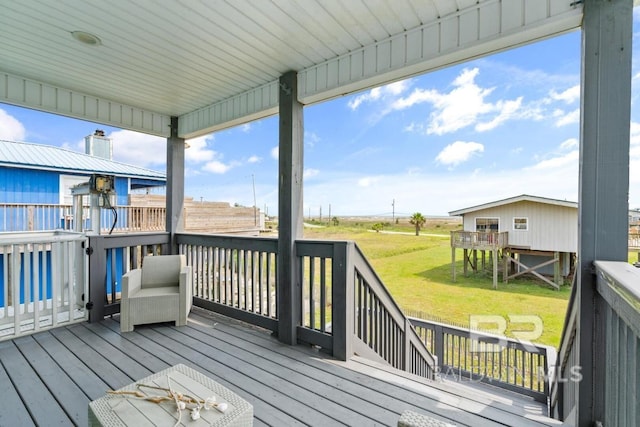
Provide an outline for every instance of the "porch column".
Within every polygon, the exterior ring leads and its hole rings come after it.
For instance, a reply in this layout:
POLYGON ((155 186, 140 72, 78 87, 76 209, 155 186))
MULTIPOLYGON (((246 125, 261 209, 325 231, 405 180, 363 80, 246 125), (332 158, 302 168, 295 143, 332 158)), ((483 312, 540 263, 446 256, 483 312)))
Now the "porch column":
POLYGON ((178 137, 178 118, 172 116, 170 136, 167 140, 167 158, 166 173, 167 177, 166 198, 166 229, 170 234, 170 245, 172 254, 176 254, 178 250, 174 233, 184 231, 183 215, 184 207, 184 176, 185 142, 184 138, 178 137))
POLYGON ((301 286, 295 250, 295 241, 303 237, 303 108, 297 97, 297 72, 291 71, 281 76, 279 87, 279 190, 278 213, 278 245, 277 266, 278 292, 277 305, 279 324, 278 336, 280 341, 294 345, 297 341, 297 327, 300 323, 301 315, 301 286))
POLYGON ((600 321, 604 316, 597 311, 596 279, 592 263, 597 260, 627 261, 629 165, 630 110, 633 0, 585 0, 582 30, 582 46, 580 160, 578 274, 579 331, 577 337, 579 361, 583 378, 578 386, 577 407, 577 426, 592 426, 594 421, 604 421, 604 383, 602 379, 604 368, 604 338, 600 321))

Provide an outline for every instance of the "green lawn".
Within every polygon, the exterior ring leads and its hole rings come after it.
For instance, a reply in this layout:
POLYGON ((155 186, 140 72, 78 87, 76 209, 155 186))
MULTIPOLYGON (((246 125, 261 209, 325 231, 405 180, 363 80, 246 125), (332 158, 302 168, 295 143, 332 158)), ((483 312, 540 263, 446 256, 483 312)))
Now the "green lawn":
POLYGON ((536 315, 542 319, 543 333, 537 342, 558 347, 570 291, 569 286, 563 286, 558 292, 537 280, 518 278, 506 284, 499 282, 497 291, 493 289, 490 273, 470 273, 469 277, 462 276, 462 261, 457 262, 457 282, 451 282, 451 253, 448 230, 461 228, 454 222, 442 222, 428 223, 419 236, 412 235, 413 227, 405 223, 386 225, 382 230, 393 230, 410 234, 395 234, 370 232, 370 224, 363 222, 342 222, 338 227, 305 228, 305 237, 317 239, 352 240, 356 241, 396 300, 409 315, 422 313, 423 317, 465 326, 469 324, 469 316, 478 315, 502 316, 507 322, 507 335, 511 336, 511 330, 526 330, 529 325, 507 321, 510 315, 536 315), (441 234, 437 237, 425 234, 441 234))

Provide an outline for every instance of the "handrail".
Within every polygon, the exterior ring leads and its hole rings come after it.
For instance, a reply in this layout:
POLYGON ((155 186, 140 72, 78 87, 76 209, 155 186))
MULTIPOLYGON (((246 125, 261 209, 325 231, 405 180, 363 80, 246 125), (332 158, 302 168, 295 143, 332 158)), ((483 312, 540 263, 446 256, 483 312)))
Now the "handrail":
POLYGON ((549 391, 549 356, 547 347, 526 343, 513 339, 418 318, 410 317, 410 320, 429 351, 436 356, 439 363, 439 374, 443 377, 452 377, 456 379, 466 378, 491 384, 491 385, 532 397, 538 401, 546 403, 549 391))
POLYGON ((602 261, 595 261, 596 289, 593 302, 581 302, 585 304, 593 304, 594 344, 599 354, 595 361, 595 367, 584 367, 580 365, 576 336, 580 326, 577 284, 574 284, 565 322, 556 370, 551 390, 550 401, 551 415, 559 419, 569 421, 575 415, 579 397, 578 384, 582 377, 582 369, 592 369, 597 375, 599 389, 605 392, 597 393, 592 404, 601 408, 605 419, 593 420, 607 425, 636 426, 640 420, 637 403, 637 396, 640 389, 640 351, 640 270, 626 262, 602 261))
POLYGON ((296 242, 296 253, 300 261, 300 267, 303 299, 302 303, 303 323, 299 329, 299 336, 308 343, 330 349, 334 354, 346 359, 356 354, 429 378, 434 378, 437 362, 429 352, 364 255, 355 243, 340 241, 334 242, 305 240, 296 242), (340 323, 331 322, 335 319, 340 319, 340 323), (340 324, 340 330, 335 329, 340 324), (326 320, 331 316, 331 321, 326 320))
MULTIPOLYGON (((570 296, 568 304, 555 366, 551 367, 552 372, 551 377, 549 406, 550 414, 556 418, 563 419, 565 415, 569 413, 572 408, 564 407, 565 402, 564 395, 565 392, 573 396, 576 392, 577 385, 573 383, 566 384, 562 386, 561 380, 568 378, 569 371, 572 367, 577 365, 575 346, 574 347, 578 324, 577 319, 578 315, 577 290, 577 275, 574 275, 570 296), (572 390, 569 386, 573 386, 572 390)), ((568 399, 566 403, 571 404, 572 399, 568 399)))
POLYGON ((452 248, 478 249, 499 249, 508 246, 508 232, 477 232, 457 230, 457 231, 450 231, 451 245, 452 248))
POLYGON ((625 262, 595 261, 597 279, 597 291, 603 312, 601 325, 597 325, 597 331, 601 332, 601 340, 604 346, 604 360, 599 365, 604 384, 601 384, 606 392, 602 394, 604 413, 603 426, 637 426, 640 422, 640 412, 638 408, 638 395, 640 391, 640 324, 640 269, 625 262))

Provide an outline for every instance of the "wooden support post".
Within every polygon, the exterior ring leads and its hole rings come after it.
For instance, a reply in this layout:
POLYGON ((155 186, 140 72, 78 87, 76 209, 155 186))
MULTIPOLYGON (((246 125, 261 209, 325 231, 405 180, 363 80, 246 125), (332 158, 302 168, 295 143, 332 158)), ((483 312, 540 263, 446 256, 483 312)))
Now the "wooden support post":
POLYGON ((493 249, 493 288, 497 290, 498 272, 498 258, 497 249, 493 249))
POLYGON ((554 255, 556 261, 554 264, 554 281, 556 284, 558 288, 562 285, 561 266, 561 256, 560 252, 555 252, 554 255))
POLYGON ((353 242, 342 242, 334 244, 334 249, 332 265, 332 326, 333 348, 333 356, 340 360, 347 360, 354 354, 353 345, 355 333, 354 327, 355 311, 355 290, 353 268, 353 242))
POLYGON ((105 240, 97 236, 89 236, 88 242, 89 262, 89 292, 87 304, 89 308, 89 322, 99 322, 104 320, 105 312, 105 301, 106 289, 105 285, 106 277, 106 261, 105 250, 101 243, 105 240))
POLYGON ((602 318, 597 310, 596 276, 593 272, 593 262, 597 260, 628 261, 628 199, 629 189, 631 73, 633 26, 633 0, 583 0, 582 40, 581 105, 579 202, 578 287, 578 330, 576 336, 578 362, 583 379, 579 382, 576 399, 577 419, 572 421, 575 426, 584 427, 605 421, 605 412, 616 408, 605 408, 604 387, 606 336, 600 323, 602 318))
POLYGON ((510 263, 511 252, 504 248, 503 251, 503 282, 508 284, 508 280, 510 273, 511 261, 510 263))
POLYGON ((166 207, 166 229, 170 234, 170 250, 173 255, 178 251, 175 234, 184 230, 184 174, 185 142, 184 138, 178 137, 178 117, 171 117, 170 137, 167 140, 166 150, 167 154, 167 172, 166 207))
POLYGON ((453 246, 452 245, 451 252, 451 265, 452 281, 455 282, 456 280, 456 268, 455 264, 456 260, 456 248, 453 246))
POLYGON ((277 301, 279 326, 278 331, 279 340, 288 344, 295 344, 297 340, 297 328, 301 322, 301 281, 295 248, 295 241, 303 236, 303 107, 297 97, 297 72, 291 71, 280 77, 279 92, 279 209, 277 269, 278 297, 277 301))
POLYGON ((468 249, 464 248, 466 249, 463 249, 463 273, 466 278, 468 274, 468 249))
POLYGON ((477 267, 478 258, 477 253, 477 249, 473 249, 472 254, 472 259, 473 265, 472 265, 474 273, 477 273, 478 270, 477 267))

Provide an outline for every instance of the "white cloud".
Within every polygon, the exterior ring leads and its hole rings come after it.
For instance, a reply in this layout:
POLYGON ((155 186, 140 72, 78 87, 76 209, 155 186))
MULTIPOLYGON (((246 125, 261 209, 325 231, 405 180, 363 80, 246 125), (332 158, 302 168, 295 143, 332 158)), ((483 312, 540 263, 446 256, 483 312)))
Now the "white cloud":
POLYGON ((20 121, 4 111, 5 110, 0 109, 0 139, 11 141, 25 141, 26 131, 24 125, 20 121))
MULTIPOLYGON (((577 171, 577 169, 579 158, 579 150, 574 150, 561 156, 543 160, 536 164, 529 167, 525 168, 525 170, 534 171, 553 171, 559 169, 566 168, 570 166, 575 166, 577 171)), ((576 177, 577 180, 577 174, 576 177)))
POLYGON ((479 123, 475 126, 475 130, 479 132, 491 130, 495 128, 504 122, 514 117, 520 108, 522 103, 522 97, 520 97, 515 100, 501 101, 495 104, 499 112, 490 122, 479 123))
POLYGON ((321 138, 314 132, 309 131, 305 131, 304 134, 304 140, 305 144, 311 147, 315 146, 316 143, 320 142, 321 138))
POLYGON ((166 139, 159 137, 127 130, 117 130, 107 136, 112 139, 113 145, 113 156, 114 160, 133 165, 150 168, 155 167, 164 166, 166 162, 166 139))
POLYGON ((457 141, 445 147, 436 157, 436 162, 444 165, 455 166, 468 160, 473 156, 483 152, 485 147, 481 144, 476 142, 457 141))
POLYGON ((385 214, 391 217, 392 210, 391 203, 395 201, 395 216, 409 216, 414 212, 420 212, 426 215, 446 215, 450 211, 523 194, 528 194, 565 200, 577 201, 578 181, 578 163, 574 162, 566 167, 546 170, 542 173, 534 168, 502 171, 491 169, 482 170, 461 168, 456 172, 445 174, 415 173, 406 173, 372 176, 364 176, 342 171, 333 175, 323 170, 324 180, 313 180, 306 184, 304 197, 307 204, 313 206, 323 206, 323 213, 330 203, 333 215, 376 215, 385 214), (355 182, 358 186, 356 191, 344 191, 345 188, 353 188, 355 182), (475 185, 468 185, 471 180, 475 185))
POLYGON ((577 138, 570 138, 560 143, 560 148, 563 150, 568 150, 577 148, 579 146, 579 142, 577 138))
POLYGON ((247 162, 251 164, 260 163, 262 160, 262 158, 258 156, 254 155, 250 157, 249 157, 247 161, 247 162))
POLYGON ((223 174, 230 170, 234 165, 232 164, 226 164, 218 160, 208 161, 202 168, 205 171, 217 174, 223 174))
POLYGON ((188 149, 185 150, 185 160, 189 162, 200 163, 213 160, 216 156, 216 152, 208 148, 208 143, 214 140, 214 135, 208 135, 191 139, 185 141, 188 145, 188 149))
POLYGON ((549 97, 553 100, 558 101, 562 101, 567 104, 571 104, 579 100, 580 96, 580 85, 575 85, 559 93, 553 90, 549 93, 549 97))
POLYGON ((242 125, 241 124, 241 128, 242 132, 247 133, 249 133, 250 132, 252 128, 251 123, 246 123, 242 125))
POLYGON ((409 86, 410 80, 404 80, 396 82, 383 86, 374 88, 349 100, 348 105, 352 110, 356 110, 360 105, 366 102, 371 102, 389 97, 397 96, 404 92, 409 86))
POLYGON ((278 160, 279 158, 279 148, 280 147, 276 146, 271 149, 270 154, 273 159, 278 160))
POLYGON ((558 114, 558 110, 553 114, 559 117, 555 124, 558 128, 559 127, 571 124, 579 123, 580 117, 580 110, 579 108, 567 113, 558 114))
POLYGON ((357 180, 357 185, 360 187, 369 187, 373 186, 377 181, 378 183, 378 178, 376 177, 363 177, 357 180))
POLYGON ((630 127, 630 142, 631 146, 640 145, 640 123, 632 121, 631 120, 630 127))
POLYGON ((305 168, 303 174, 303 178, 306 179, 313 177, 318 175, 320 171, 316 169, 310 168, 305 168))
POLYGON ((476 130, 481 131, 491 130, 511 118, 516 117, 522 102, 522 98, 511 100, 500 100, 495 103, 487 102, 486 98, 493 92, 494 88, 482 88, 475 83, 475 79, 479 73, 479 68, 463 70, 452 83, 454 87, 451 91, 447 93, 434 90, 416 89, 407 97, 396 100, 392 105, 392 109, 399 110, 405 109, 421 103, 428 102, 433 105, 434 111, 430 114, 427 129, 428 134, 443 135, 477 123, 476 130), (484 122, 478 123, 483 118, 484 122))

